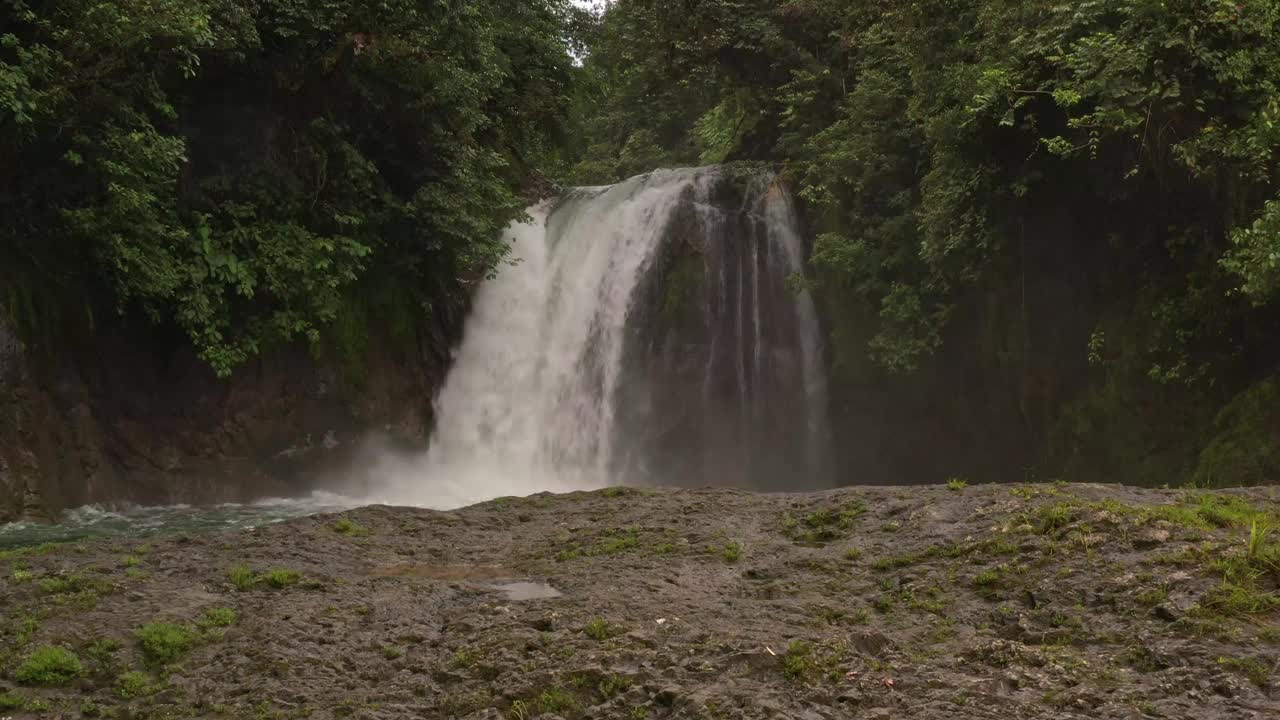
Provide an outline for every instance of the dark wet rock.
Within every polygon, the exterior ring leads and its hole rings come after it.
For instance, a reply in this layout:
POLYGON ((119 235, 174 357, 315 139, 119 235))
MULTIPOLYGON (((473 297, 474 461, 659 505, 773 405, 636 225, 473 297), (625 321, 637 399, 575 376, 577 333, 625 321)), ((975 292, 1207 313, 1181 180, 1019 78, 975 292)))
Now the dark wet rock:
POLYGON ((654 696, 654 701, 658 704, 666 707, 670 707, 674 706, 681 696, 681 689, 674 687, 665 687, 658 691, 654 696))
POLYGON ((882 633, 872 631, 852 633, 849 638, 850 645, 859 652, 872 656, 878 656, 888 647, 892 645, 892 641, 882 633))
MULTIPOLYGON (((547 717, 651 718, 882 718, 918 720, 1130 720, 1138 706, 1170 717, 1206 720, 1280 716, 1280 703, 1220 657, 1276 664, 1280 651, 1262 635, 1280 616, 1202 618, 1186 611, 1222 582, 1210 564, 1169 566, 1163 560, 1210 540, 1224 553, 1239 551, 1248 529, 1217 528, 1194 542, 1174 536, 1147 552, 1133 549, 1131 519, 1087 551, 1065 539, 1050 544, 1035 529, 1013 536, 1017 515, 1035 515, 1040 499, 1017 500, 1006 487, 970 487, 959 493, 939 488, 862 488, 795 497, 694 490, 610 497, 600 493, 506 501, 448 513, 375 507, 348 514, 371 532, 356 539, 333 532, 333 517, 311 518, 241 533, 152 538, 134 576, 121 567, 121 541, 111 539, 0 561, 0 644, 12 648, 11 617, 39 617, 28 646, 60 645, 77 652, 90 670, 82 684, 34 691, 55 707, 77 708, 90 701, 124 717, 484 718, 547 717), (237 613, 232 627, 203 637, 177 663, 152 675, 166 687, 145 697, 121 698, 115 677, 125 669, 146 669, 134 632, 155 620, 197 627, 208 611, 221 606, 237 613), (783 513, 839 507, 856 499, 868 508, 837 541, 806 548, 782 532, 783 513), (296 585, 236 590, 226 572, 239 564, 259 572, 289 568, 304 576, 296 585), (637 544, 615 553, 558 560, 569 541, 589 548, 621 527, 634 529, 637 544), (492 589, 507 582, 546 582, 564 596, 517 602, 492 589), (40 579, 94 578, 92 595, 45 591, 40 579), (99 637, 117 640, 110 673, 99 673, 88 648, 99 637), (946 512, 898 512, 904 529, 886 533, 884 510, 914 503, 946 512), (720 550, 728 540, 743 544, 742 564, 727 563, 720 550), (997 583, 981 589, 972 582, 981 571, 999 568, 997 583), (1150 610, 1136 599, 1156 588, 1168 597, 1150 610), (910 565, 878 569, 884 557, 912 557, 910 565), (993 536, 1005 547, 1033 546, 1027 553, 991 549, 993 536), (35 577, 15 582, 18 567, 35 577), (529 522, 502 523, 519 512, 529 522)), ((1053 502, 1176 503, 1175 492, 1069 486, 1056 489, 1053 502)), ((1272 489, 1240 493, 1260 507, 1277 509, 1272 489)), ((0 694, 12 687, 10 666, 0 666, 0 694)))

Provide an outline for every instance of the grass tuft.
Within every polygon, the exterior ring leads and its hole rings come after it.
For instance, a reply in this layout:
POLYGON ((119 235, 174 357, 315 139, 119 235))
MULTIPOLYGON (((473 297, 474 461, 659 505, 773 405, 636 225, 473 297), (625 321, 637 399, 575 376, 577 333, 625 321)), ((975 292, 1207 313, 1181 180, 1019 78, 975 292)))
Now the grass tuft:
POLYGON ((257 577, 253 571, 246 566, 241 565, 231 568, 228 572, 228 579, 237 590, 242 591, 246 591, 251 589, 256 585, 257 577))
POLYGON ((737 542, 732 542, 725 545, 721 550, 721 554, 725 561, 732 564, 740 561, 742 557, 743 549, 741 544, 737 542))
POLYGON ((817 672, 817 664, 814 658, 814 647, 812 643, 802 640, 794 640, 789 645, 786 654, 783 658, 783 674, 787 679, 797 682, 804 682, 817 672))
POLYGON ((857 499, 835 509, 822 508, 798 518, 789 514, 783 515, 782 526, 784 535, 794 541, 816 543, 830 542, 844 536, 853 526, 856 519, 867 512, 866 505, 857 499))
POLYGON ((370 530, 356 521, 345 517, 336 521, 333 526, 333 530, 340 534, 352 537, 363 536, 371 534, 370 530))
POLYGON ((606 620, 600 617, 596 617, 591 620, 584 626, 583 631, 587 636, 598 641, 603 641, 618 634, 620 629, 612 625, 606 620))
POLYGON ((42 646, 33 651, 14 672, 14 678, 20 683, 26 685, 53 687, 65 685, 84 674, 84 667, 76 654, 64 648, 53 646, 42 646))
POLYGON ((196 637, 190 628, 166 622, 154 622, 143 626, 135 632, 144 658, 150 665, 161 666, 174 662, 191 649, 196 637))
POLYGON ((201 629, 224 628, 229 627, 235 623, 238 617, 236 612, 230 608, 221 607, 211 609, 206 611, 202 619, 198 621, 198 625, 201 629))
POLYGON ((121 674, 117 679, 116 688, 120 697, 127 699, 141 697, 152 694, 160 688, 152 686, 151 676, 146 673, 138 671, 131 671, 121 674))

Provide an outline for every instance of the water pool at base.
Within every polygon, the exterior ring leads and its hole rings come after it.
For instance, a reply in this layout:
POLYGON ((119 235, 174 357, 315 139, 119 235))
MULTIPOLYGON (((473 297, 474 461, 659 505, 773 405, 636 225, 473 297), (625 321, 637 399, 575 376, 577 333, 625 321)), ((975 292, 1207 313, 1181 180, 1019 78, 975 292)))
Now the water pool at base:
POLYGON ((143 538, 160 534, 194 533, 224 530, 242 530, 318 514, 344 511, 366 504, 355 499, 331 493, 315 493, 300 499, 272 498, 244 504, 225 504, 206 506, 179 505, 152 507, 136 506, 111 509, 99 506, 90 506, 66 511, 55 524, 23 522, 0 525, 0 550, 102 537, 143 538))

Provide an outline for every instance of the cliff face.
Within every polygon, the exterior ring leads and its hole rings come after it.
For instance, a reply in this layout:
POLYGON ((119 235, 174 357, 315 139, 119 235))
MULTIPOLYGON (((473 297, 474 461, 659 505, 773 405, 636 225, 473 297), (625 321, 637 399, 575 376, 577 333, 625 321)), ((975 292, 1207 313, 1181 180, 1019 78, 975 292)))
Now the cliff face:
MULTIPOLYGON (((373 340, 358 372, 299 347, 277 348, 222 381, 189 353, 158 353, 141 347, 125 333, 100 333, 83 341, 75 352, 51 351, 22 341, 9 325, 0 324, 0 521, 51 517, 62 509, 103 501, 144 503, 219 502, 302 492, 327 482, 318 469, 341 467, 373 430, 405 443, 422 443, 430 424, 432 391, 444 371, 445 358, 427 351, 393 351, 373 340)), ((438 343, 419 343, 419 347, 449 347, 447 338, 438 343)))

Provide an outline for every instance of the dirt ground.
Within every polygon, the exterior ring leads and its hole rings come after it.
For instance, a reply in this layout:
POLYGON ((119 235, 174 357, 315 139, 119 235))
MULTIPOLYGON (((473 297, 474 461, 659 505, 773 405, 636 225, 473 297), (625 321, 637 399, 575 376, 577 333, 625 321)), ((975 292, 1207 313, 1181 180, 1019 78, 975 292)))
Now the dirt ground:
POLYGON ((730 491, 608 491, 500 500, 453 512, 381 507, 299 520, 247 532, 97 541, 0 553, 0 717, 233 718, 902 718, 1279 718, 1280 606, 1276 593, 1280 547, 1265 530, 1280 511, 1280 488, 1206 492, 1077 485, 854 488, 823 493, 762 495, 730 491))

